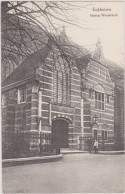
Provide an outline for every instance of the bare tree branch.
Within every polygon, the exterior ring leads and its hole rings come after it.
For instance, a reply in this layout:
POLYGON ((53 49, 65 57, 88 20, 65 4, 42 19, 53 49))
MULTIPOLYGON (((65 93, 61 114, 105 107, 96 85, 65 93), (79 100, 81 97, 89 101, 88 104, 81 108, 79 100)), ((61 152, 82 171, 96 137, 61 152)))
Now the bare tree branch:
MULTIPOLYGON (((3 64, 2 68, 6 70, 6 65, 12 65, 13 61, 16 61, 17 65, 21 63, 24 58, 30 55, 32 52, 37 51, 41 58, 42 58, 40 51, 41 47, 47 44, 47 39, 49 39, 56 47, 59 51, 59 55, 63 56, 63 60, 66 60, 70 67, 72 64, 72 62, 75 58, 77 52, 83 54, 82 50, 76 46, 70 43, 70 41, 62 36, 60 38, 60 29, 58 31, 56 21, 61 22, 66 24, 70 24, 75 26, 83 28, 76 23, 68 17, 69 13, 69 10, 73 10, 76 8, 70 4, 72 3, 62 2, 49 2, 47 1, 43 2, 31 1, 33 2, 24 1, 12 2, 14 1, 2 2, 2 60, 3 64), (17 61, 13 59, 17 57, 17 61)), ((56 53, 53 49, 53 55, 56 53)), ((80 7, 76 6, 78 10, 80 7)))

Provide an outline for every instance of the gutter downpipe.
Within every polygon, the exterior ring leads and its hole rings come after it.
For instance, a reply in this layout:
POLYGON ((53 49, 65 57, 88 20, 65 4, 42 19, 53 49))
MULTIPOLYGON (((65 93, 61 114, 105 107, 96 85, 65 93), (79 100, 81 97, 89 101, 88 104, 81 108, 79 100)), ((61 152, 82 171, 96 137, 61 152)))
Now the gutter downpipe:
POLYGON ((83 140, 84 132, 84 128, 83 121, 84 123, 83 112, 83 98, 81 98, 81 134, 82 136, 80 142, 80 149, 83 150, 84 150, 84 138, 83 140))
POLYGON ((39 123, 38 127, 39 139, 40 153, 41 151, 41 135, 40 134, 42 130, 41 127, 42 122, 41 124, 42 109, 41 107, 42 105, 42 92, 43 91, 39 90, 38 95, 38 120, 39 118, 38 123, 39 123))

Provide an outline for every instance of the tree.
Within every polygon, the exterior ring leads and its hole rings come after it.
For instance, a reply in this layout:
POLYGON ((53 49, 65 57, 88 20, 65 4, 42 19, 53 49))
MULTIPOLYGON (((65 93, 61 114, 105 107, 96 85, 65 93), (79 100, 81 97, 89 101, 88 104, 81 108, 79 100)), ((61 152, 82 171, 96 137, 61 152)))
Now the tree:
POLYGON ((119 150, 124 149, 125 140, 124 139, 124 133, 125 135, 124 128, 124 70, 123 66, 118 65, 113 62, 109 61, 108 60, 108 65, 111 78, 114 83, 114 122, 115 140, 115 149, 119 150))
MULTIPOLYGON (((48 40, 54 45, 56 46, 59 51, 61 56, 62 56, 67 60, 69 65, 71 62, 71 57, 72 59, 77 56, 75 53, 83 53, 83 51, 78 47, 70 42, 66 36, 60 35, 60 27, 59 23, 64 24, 70 24, 78 26, 72 19, 68 16, 70 11, 74 9, 80 9, 80 7, 72 5, 71 3, 65 2, 50 2, 46 1, 42 2, 31 1, 33 2, 19 1, 15 2, 9 1, 5 1, 1 3, 2 13, 2 39, 1 37, 2 43, 2 65, 3 63, 2 70, 4 77, 5 77, 11 73, 15 68, 17 66, 28 56, 33 52, 37 50, 40 56, 40 49, 47 44, 48 40), (5 73, 7 75, 4 75, 4 71, 5 73)), ((86 50, 85 55, 88 54, 86 50)), ((63 31, 64 33, 64 28, 63 31)))

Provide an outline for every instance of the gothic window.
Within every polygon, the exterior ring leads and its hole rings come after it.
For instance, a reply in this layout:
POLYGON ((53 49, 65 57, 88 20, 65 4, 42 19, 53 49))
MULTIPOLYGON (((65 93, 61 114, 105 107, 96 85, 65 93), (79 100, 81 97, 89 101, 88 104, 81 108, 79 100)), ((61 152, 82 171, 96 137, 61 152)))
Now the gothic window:
POLYGON ((64 65, 64 62, 66 61, 59 59, 58 60, 59 63, 57 63, 55 69, 54 67, 53 78, 53 101, 59 103, 67 104, 69 101, 69 69, 67 65, 66 66, 66 62, 64 65))
POLYGON ((53 77, 53 101, 56 102, 57 101, 57 97, 59 96, 57 96, 58 86, 58 71, 54 70, 53 77))
POLYGON ((17 66, 19 63, 17 59, 15 59, 17 58, 9 54, 6 56, 6 60, 5 58, 3 62, 4 66, 4 70, 5 76, 6 77, 13 72, 13 71, 17 66))
POLYGON ((63 99, 63 73, 60 69, 58 72, 58 92, 57 90, 58 94, 58 103, 62 103, 63 99))
POLYGON ((64 105, 66 103, 68 103, 69 93, 69 84, 68 86, 69 82, 69 73, 64 73, 63 76, 63 101, 64 105))

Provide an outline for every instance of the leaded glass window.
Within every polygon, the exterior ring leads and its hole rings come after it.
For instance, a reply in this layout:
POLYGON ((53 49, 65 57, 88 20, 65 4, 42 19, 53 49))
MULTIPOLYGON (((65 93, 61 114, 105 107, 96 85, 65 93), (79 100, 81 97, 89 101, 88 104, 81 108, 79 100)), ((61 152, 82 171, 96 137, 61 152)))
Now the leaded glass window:
POLYGON ((104 93, 96 92, 95 90, 95 108, 97 109, 104 110, 104 93))
POLYGON ((62 61, 62 58, 58 58, 58 60, 56 62, 53 73, 53 101, 58 103, 67 104, 69 103, 69 69, 67 64, 65 60, 63 59, 62 61))

